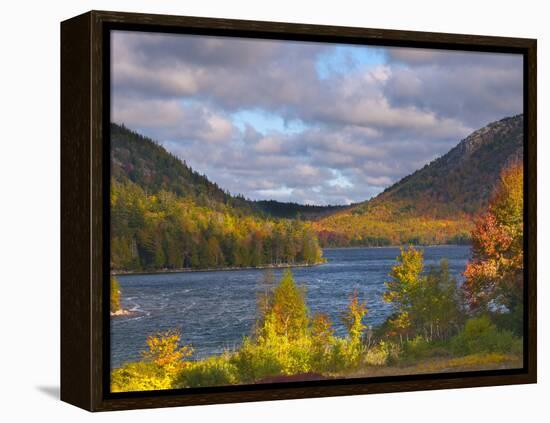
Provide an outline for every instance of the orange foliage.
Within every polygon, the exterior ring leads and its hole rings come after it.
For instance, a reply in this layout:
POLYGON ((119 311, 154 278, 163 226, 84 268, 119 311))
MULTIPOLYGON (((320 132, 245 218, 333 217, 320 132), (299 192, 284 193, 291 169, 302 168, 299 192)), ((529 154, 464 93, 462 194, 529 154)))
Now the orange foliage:
POLYGON ((463 288, 467 302, 472 308, 485 307, 491 302, 511 309, 522 303, 523 281, 523 166, 521 162, 513 162, 510 166, 503 170, 498 184, 489 203, 488 210, 476 220, 476 225, 472 233, 472 245, 473 259, 468 264, 464 274, 466 278, 463 288))

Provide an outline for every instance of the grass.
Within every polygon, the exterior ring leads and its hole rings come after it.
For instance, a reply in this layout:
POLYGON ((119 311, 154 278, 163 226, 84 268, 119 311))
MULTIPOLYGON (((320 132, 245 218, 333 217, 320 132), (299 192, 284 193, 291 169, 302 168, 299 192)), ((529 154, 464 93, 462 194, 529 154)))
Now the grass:
POLYGON ((413 365, 373 366, 364 368, 351 373, 334 374, 333 377, 343 377, 347 378, 360 377, 372 377, 423 374, 436 373, 444 373, 487 370, 521 368, 523 365, 523 360, 521 355, 506 354, 498 353, 478 353, 456 358, 437 358, 425 359, 413 365))

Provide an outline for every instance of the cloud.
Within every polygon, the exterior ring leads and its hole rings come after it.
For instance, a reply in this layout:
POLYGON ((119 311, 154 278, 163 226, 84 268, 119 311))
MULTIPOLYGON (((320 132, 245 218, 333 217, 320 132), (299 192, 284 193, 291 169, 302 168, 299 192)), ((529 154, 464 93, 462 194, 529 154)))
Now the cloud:
POLYGON ((150 100, 142 99, 138 101, 123 98, 119 100, 115 95, 115 107, 113 107, 112 120, 116 122, 121 122, 160 141, 183 139, 187 141, 193 141, 197 140, 212 143, 228 142, 236 135, 237 129, 231 120, 223 114, 201 105, 184 105, 175 100, 150 100))
POLYGON ((281 153, 283 150, 282 143, 281 139, 274 136, 269 136, 260 139, 255 145, 254 148, 255 151, 261 153, 281 153))
POLYGON ((465 127, 476 129, 492 121, 508 116, 520 113, 522 109, 523 87, 523 71, 522 56, 507 54, 415 49, 389 48, 388 55, 393 70, 385 91, 389 102, 395 107, 413 106, 434 111, 441 117, 460 119, 465 127))
POLYGON ((377 194, 389 185, 446 152, 474 130, 492 121, 522 112, 522 65, 521 56, 423 49, 341 46, 330 44, 216 37, 157 34, 114 31, 112 41, 112 119, 152 137, 224 188, 254 199, 276 198, 281 200, 323 204, 358 202, 377 194))

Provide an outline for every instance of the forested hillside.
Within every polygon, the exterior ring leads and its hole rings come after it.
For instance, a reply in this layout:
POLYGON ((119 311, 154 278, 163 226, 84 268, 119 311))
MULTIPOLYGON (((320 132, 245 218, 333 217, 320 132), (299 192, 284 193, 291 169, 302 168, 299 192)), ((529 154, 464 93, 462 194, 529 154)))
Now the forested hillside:
POLYGON ((202 175, 151 139, 129 129, 122 125, 111 123, 111 171, 113 180, 120 182, 131 181, 143 188, 145 192, 154 194, 160 191, 168 191, 180 196, 193 198, 197 204, 217 208, 221 205, 230 205, 238 212, 244 214, 254 214, 279 218, 301 218, 307 220, 318 218, 349 207, 341 205, 327 206, 306 205, 294 203, 285 203, 273 200, 257 201, 249 200, 238 194, 232 195, 202 175))
POLYGON ((238 195, 232 195, 151 140, 116 124, 112 124, 112 189, 111 202, 112 224, 112 267, 119 270, 136 270, 233 267, 320 262, 320 246, 376 246, 410 244, 469 243, 474 216, 487 205, 492 190, 502 169, 523 154, 523 116, 519 115, 492 123, 470 135, 447 153, 391 186, 372 200, 349 206, 318 206, 272 201, 252 201, 238 195))
POLYGON ((375 198, 324 218, 314 224, 323 245, 336 246, 359 245, 382 245, 412 243, 429 244, 467 242, 472 225, 472 217, 485 208, 502 169, 523 154, 523 114, 492 123, 473 133, 444 155, 391 186, 375 198))
POLYGON ((374 199, 354 208, 354 212, 360 213, 377 204, 390 203, 403 203, 407 209, 403 210, 412 214, 435 217, 444 217, 455 216, 460 213, 475 214, 486 207, 491 193, 503 168, 515 159, 523 157, 523 114, 492 123, 474 132, 443 156, 426 165, 421 169, 406 177, 390 187, 374 199))
POLYGON ((153 270, 215 268, 318 263, 322 261, 321 253, 316 236, 310 223, 297 219, 292 220, 272 218, 256 208, 255 204, 240 197, 233 197, 151 140, 120 126, 112 124, 112 134, 111 229, 111 268, 116 271, 149 271, 153 270))
POLYGON ((224 191, 216 184, 212 182, 205 176, 200 174, 154 141, 123 126, 111 123, 111 174, 112 180, 121 183, 133 182, 149 194, 156 194, 161 191, 170 192, 180 197, 192 198, 196 204, 216 208, 226 205, 244 213, 251 213, 253 206, 241 196, 232 196, 224 191))
POLYGON ((301 204, 290 202, 291 203, 286 203, 273 200, 264 200, 260 201, 253 201, 254 206, 266 214, 274 217, 287 218, 301 218, 307 220, 315 220, 334 213, 338 211, 347 209, 353 206, 343 205, 330 205, 326 206, 308 205, 301 204))

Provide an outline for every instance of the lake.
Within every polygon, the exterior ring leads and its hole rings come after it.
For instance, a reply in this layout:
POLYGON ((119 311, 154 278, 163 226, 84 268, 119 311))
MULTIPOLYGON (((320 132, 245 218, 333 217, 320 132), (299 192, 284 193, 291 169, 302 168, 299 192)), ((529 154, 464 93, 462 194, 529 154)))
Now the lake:
MULTIPOLYGON (((255 321, 257 295, 265 289, 261 282, 265 269, 173 273, 140 275, 118 275, 122 293, 121 301, 123 308, 138 312, 134 316, 111 319, 111 366, 115 368, 126 362, 140 360, 140 351, 146 348, 145 339, 155 332, 176 328, 181 330, 183 342, 193 346, 195 359, 237 348, 244 336, 250 334, 255 321)), ((366 300, 368 309, 366 324, 373 326, 381 324, 390 313, 390 307, 382 299, 388 275, 399 254, 399 247, 324 249, 324 256, 329 262, 320 266, 292 268, 296 282, 305 285, 309 312, 324 312, 331 317, 338 335, 346 334, 339 317, 347 305, 352 294, 356 289, 361 300, 366 300)), ((426 267, 437 264, 443 258, 448 258, 450 271, 459 283, 471 253, 470 246, 423 246, 426 267)), ((284 269, 272 270, 277 281, 284 269)))

